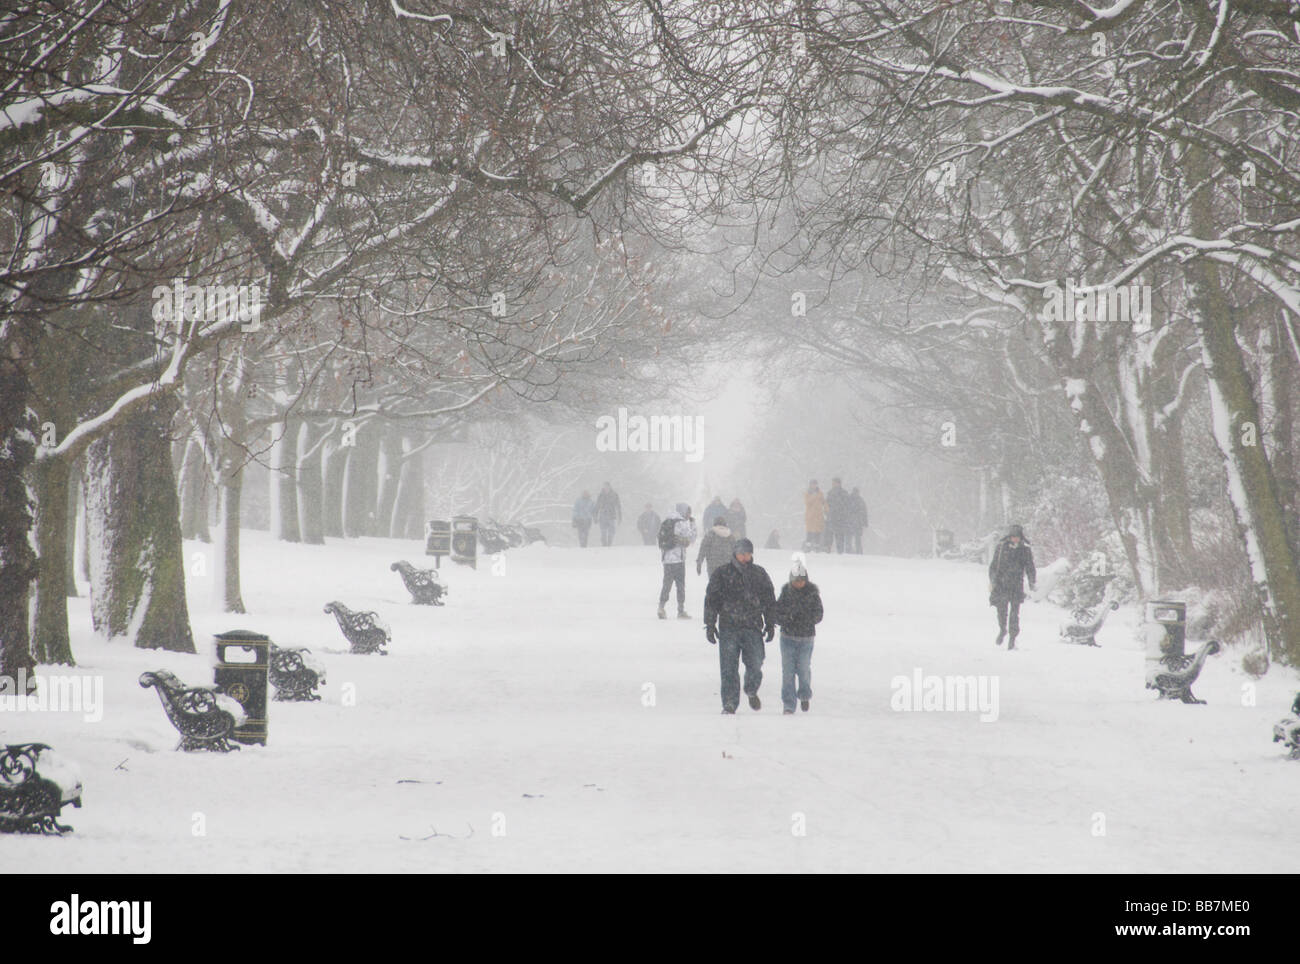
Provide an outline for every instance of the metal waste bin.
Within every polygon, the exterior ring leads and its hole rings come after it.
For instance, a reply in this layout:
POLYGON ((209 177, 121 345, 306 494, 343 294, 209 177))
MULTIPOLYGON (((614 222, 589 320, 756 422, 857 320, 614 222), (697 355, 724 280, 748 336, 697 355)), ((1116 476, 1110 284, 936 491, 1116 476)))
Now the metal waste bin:
POLYGON ((452 518, 451 549, 451 558, 456 562, 470 565, 472 568, 476 568, 477 545, 478 539, 478 523, 476 517, 466 516, 457 516, 452 518))
POLYGON ((215 686, 221 692, 237 700, 243 707, 248 719, 233 731, 233 738, 241 743, 266 745, 268 734, 267 716, 269 660, 271 639, 267 636, 247 630, 234 630, 215 635, 216 647, 215 686))
POLYGON ((451 554, 452 545, 452 530, 451 523, 443 520, 433 520, 426 523, 425 533, 426 539, 425 554, 435 556, 435 566, 440 569, 440 561, 442 556, 451 554))
POLYGON ((1188 660, 1185 653, 1186 631, 1186 603, 1172 600, 1152 600, 1147 603, 1145 638, 1145 654, 1148 681, 1154 680, 1154 674, 1182 668, 1188 660))

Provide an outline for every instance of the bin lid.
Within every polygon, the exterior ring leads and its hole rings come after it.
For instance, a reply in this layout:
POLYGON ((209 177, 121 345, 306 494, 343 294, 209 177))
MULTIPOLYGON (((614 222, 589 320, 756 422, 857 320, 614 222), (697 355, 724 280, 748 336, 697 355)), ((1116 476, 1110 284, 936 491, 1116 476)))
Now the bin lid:
POLYGON ((215 634, 214 638, 223 642, 269 642, 270 637, 250 630, 237 629, 215 634))

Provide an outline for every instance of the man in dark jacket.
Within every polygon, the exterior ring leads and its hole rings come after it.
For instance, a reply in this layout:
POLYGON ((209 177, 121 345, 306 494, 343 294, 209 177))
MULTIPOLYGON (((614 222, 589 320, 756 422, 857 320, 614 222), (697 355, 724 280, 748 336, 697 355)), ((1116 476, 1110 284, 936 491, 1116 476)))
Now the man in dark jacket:
POLYGON ((783 676, 781 695, 784 714, 794 714, 796 695, 800 701, 802 710, 809 711, 811 695, 811 658, 814 644, 815 626, 823 617, 823 607, 818 587, 807 580, 807 572, 803 563, 796 559, 791 568, 789 581, 783 588, 776 605, 775 621, 781 628, 780 640, 783 676))
POLYGON ((833 478, 831 490, 826 494, 826 505, 828 534, 827 549, 831 548, 832 539, 835 551, 840 554, 844 553, 849 536, 852 512, 852 501, 850 495, 843 489, 840 478, 833 478))
POLYGON ((637 527, 645 545, 655 544, 660 526, 662 521, 658 514, 653 510, 652 504, 647 503, 644 512, 637 518, 637 527))
POLYGON ((718 516, 701 540, 697 558, 697 575, 701 573, 702 565, 707 567, 707 576, 711 577, 716 568, 729 564, 732 558, 736 539, 725 518, 718 516))
POLYGON ((851 501, 852 523, 850 532, 851 536, 851 551, 855 554, 863 554, 862 535, 863 531, 868 525, 868 512, 867 507, 858 487, 854 487, 850 497, 851 501))
POLYGON ((594 517, 600 529, 602 546, 608 546, 612 545, 616 525, 622 522, 621 504, 618 496, 609 482, 605 482, 595 502, 594 517))
POLYGON ((731 562, 715 570, 710 578, 705 596, 704 619, 708 642, 719 645, 722 712, 734 715, 739 702, 741 686, 738 669, 739 660, 743 659, 745 672, 743 689, 753 710, 762 708, 757 693, 762 680, 761 668, 765 654, 764 640, 771 641, 775 635, 775 592, 769 576, 763 568, 753 563, 753 544, 747 539, 737 540, 731 562))
POLYGON ((1036 588, 1036 572, 1032 551, 1020 525, 1010 525, 1007 536, 998 543, 988 570, 990 597, 990 604, 996 608, 999 626, 996 645, 1000 645, 1009 633, 1008 650, 1014 649, 1019 630, 1019 608, 1025 597, 1022 578, 1027 576, 1030 592, 1036 588))
POLYGON ((711 528, 718 516, 725 514, 726 509, 720 497, 715 495, 713 499, 705 508, 701 518, 702 524, 705 530, 711 528))

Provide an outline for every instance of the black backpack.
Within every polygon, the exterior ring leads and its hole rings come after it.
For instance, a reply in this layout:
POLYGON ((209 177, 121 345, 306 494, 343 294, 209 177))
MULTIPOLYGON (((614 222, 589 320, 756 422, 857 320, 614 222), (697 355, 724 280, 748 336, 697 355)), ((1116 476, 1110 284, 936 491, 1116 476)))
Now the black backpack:
POLYGON ((666 552, 676 547, 675 525, 678 520, 674 517, 669 517, 662 522, 658 531, 657 540, 658 546, 661 551, 666 552))

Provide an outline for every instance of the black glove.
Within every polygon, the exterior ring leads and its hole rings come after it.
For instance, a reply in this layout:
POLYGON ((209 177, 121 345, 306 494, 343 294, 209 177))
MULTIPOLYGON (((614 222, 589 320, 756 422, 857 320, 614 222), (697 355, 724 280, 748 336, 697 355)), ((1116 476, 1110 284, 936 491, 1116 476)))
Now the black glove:
POLYGON ((771 643, 774 639, 776 631, 776 625, 773 623, 767 626, 765 641, 771 643))
POLYGON ((718 641, 715 628, 712 624, 705 625, 706 637, 709 643, 716 645, 718 641))

